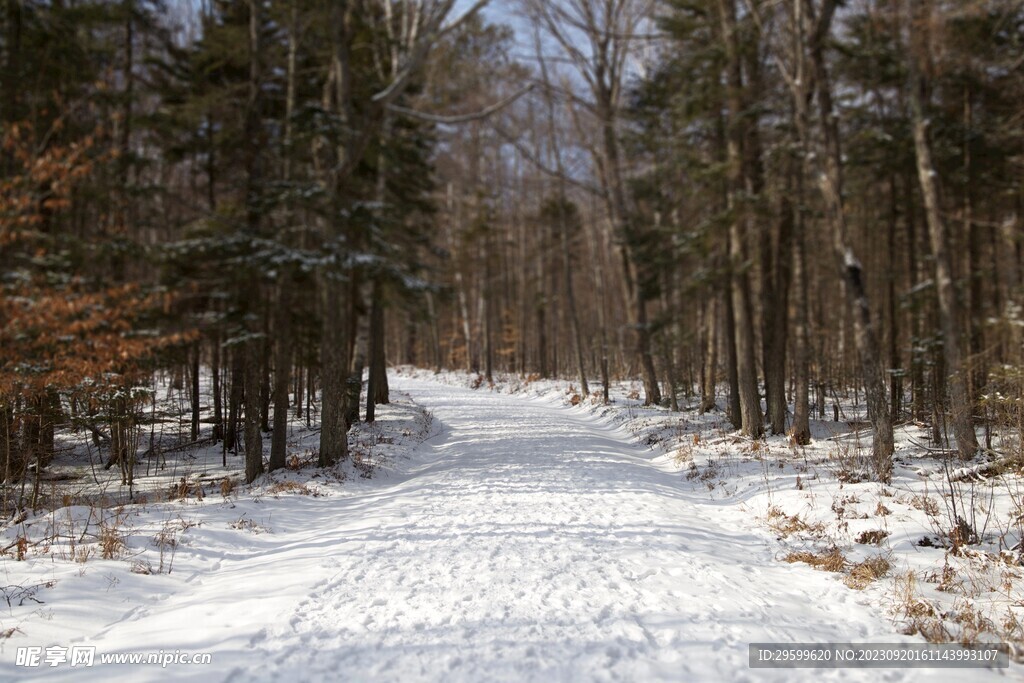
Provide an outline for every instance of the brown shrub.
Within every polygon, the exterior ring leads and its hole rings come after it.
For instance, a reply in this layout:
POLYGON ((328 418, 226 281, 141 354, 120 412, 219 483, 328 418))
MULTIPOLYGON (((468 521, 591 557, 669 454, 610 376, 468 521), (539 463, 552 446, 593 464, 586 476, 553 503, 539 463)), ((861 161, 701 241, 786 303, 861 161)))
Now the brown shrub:
POLYGON ((877 556, 866 560, 855 565, 850 571, 844 582, 848 587, 858 590, 863 590, 871 583, 886 575, 889 571, 891 567, 890 563, 885 557, 877 556))
POLYGON ((857 537, 856 541, 858 544, 873 545, 878 546, 890 535, 889 532, 882 530, 869 530, 863 532, 857 537))
POLYGON ((794 552, 787 555, 784 560, 789 563, 803 562, 819 570, 833 572, 842 572, 848 563, 843 555, 837 548, 833 548, 817 554, 806 551, 794 552))

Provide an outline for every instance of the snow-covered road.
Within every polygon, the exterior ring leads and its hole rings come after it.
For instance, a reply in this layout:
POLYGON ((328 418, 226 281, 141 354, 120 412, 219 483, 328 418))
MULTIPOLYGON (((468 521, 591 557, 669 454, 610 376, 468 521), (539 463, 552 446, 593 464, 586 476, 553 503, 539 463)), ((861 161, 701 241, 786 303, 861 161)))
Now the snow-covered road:
MULTIPOLYGON (((753 513, 708 497, 619 432, 585 412, 548 401, 452 387, 399 376, 392 382, 433 413, 437 433, 420 447, 403 476, 335 496, 259 502, 274 533, 251 536, 252 544, 243 548, 213 527, 191 529, 193 554, 173 576, 189 571, 184 590, 167 576, 132 577, 155 593, 152 599, 87 638, 105 652, 159 642, 162 650, 212 651, 215 663, 192 670, 135 669, 131 680, 332 681, 515 681, 988 680, 994 672, 750 670, 747 664, 748 642, 898 640, 885 616, 857 602, 862 595, 845 587, 834 575, 777 561, 765 533, 754 527, 753 513)), ((106 670, 106 681, 129 671, 106 670)))
MULTIPOLYGON (((762 535, 746 530, 748 514, 732 520, 679 476, 653 467, 650 452, 634 447, 626 434, 611 429, 584 413, 547 402, 404 380, 399 385, 433 413, 442 430, 418 454, 428 465, 408 479, 352 509, 333 515, 326 534, 335 539, 323 561, 333 574, 279 624, 269 627, 259 650, 269 654, 263 674, 286 681, 300 671, 314 678, 354 680, 575 681, 793 680, 801 672, 748 670, 747 643, 892 639, 892 628, 883 618, 856 604, 858 595, 827 574, 776 562, 762 535)), ((879 680, 881 671, 831 673, 836 678, 879 680)), ((821 673, 803 672, 803 678, 822 678, 821 673)))

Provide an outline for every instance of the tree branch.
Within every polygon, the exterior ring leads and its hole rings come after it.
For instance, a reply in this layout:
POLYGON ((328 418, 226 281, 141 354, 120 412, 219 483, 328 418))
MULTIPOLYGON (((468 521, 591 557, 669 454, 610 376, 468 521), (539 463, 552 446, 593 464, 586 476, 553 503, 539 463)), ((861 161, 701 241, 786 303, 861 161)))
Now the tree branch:
POLYGON ((565 173, 560 173, 546 165, 516 137, 512 135, 499 126, 492 126, 493 130, 503 139, 510 144, 533 166, 546 175, 562 180, 575 187, 595 196, 602 197, 603 193, 600 189, 586 182, 576 179, 565 173))
POLYGON ((510 105, 535 88, 535 84, 531 84, 526 87, 488 107, 477 112, 459 115, 441 115, 433 114, 395 105, 386 106, 390 111, 419 120, 442 125, 456 125, 485 119, 510 105))

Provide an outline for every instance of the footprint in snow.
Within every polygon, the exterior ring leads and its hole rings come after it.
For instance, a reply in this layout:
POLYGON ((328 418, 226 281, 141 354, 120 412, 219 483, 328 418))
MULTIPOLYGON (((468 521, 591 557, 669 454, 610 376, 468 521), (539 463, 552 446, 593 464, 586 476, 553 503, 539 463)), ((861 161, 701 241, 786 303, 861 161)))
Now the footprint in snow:
POLYGON ((253 649, 255 648, 268 639, 268 632, 265 627, 251 637, 249 643, 249 648, 253 649))

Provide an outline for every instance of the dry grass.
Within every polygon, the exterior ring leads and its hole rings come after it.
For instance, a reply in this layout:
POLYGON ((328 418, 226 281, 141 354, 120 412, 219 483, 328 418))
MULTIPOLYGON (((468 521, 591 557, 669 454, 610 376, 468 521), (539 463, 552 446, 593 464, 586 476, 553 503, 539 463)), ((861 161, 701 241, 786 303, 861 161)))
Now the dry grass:
POLYGON ((784 559, 786 562, 791 563, 803 562, 821 571, 838 572, 843 572, 847 564, 847 560, 840 550, 835 547, 817 554, 806 551, 796 552, 789 553, 784 559))
POLYGON ((318 493, 305 484, 293 481, 282 481, 271 484, 267 489, 267 493, 271 495, 278 496, 285 493, 292 493, 300 495, 314 496, 318 496, 318 493))
POLYGON ((911 506, 918 510, 925 512, 928 515, 934 517, 939 515, 940 511, 938 503, 931 497, 923 495, 914 495, 910 502, 911 506))
POLYGON ((919 597, 917 586, 917 579, 915 573, 910 571, 894 579, 894 603, 893 608, 896 616, 904 619, 905 623, 901 631, 905 635, 921 635, 930 642, 949 642, 950 636, 934 608, 919 597))
POLYGON ((879 546, 890 534, 887 531, 881 530, 868 530, 863 532, 857 537, 856 542, 859 544, 879 546))
POLYGON ((135 574, 146 575, 152 575, 154 572, 152 565, 148 560, 135 560, 132 564, 130 571, 135 574))
POLYGON ((949 538, 951 545, 951 551, 954 555, 959 554, 963 547, 978 543, 979 539, 978 535, 974 528, 965 520, 957 515, 955 524, 949 532, 949 538))
POLYGON ((866 560, 853 566, 844 580, 844 583, 849 587, 858 590, 863 590, 873 582, 885 576, 891 568, 891 563, 885 557, 877 556, 866 560))
POLYGON ((267 531, 267 528, 251 519, 247 518, 244 515, 236 521, 230 524, 231 528, 248 531, 255 534, 263 533, 267 531))
POLYGON ((681 467, 687 464, 693 464, 693 446, 682 442, 675 451, 673 455, 673 460, 677 467, 681 467))
POLYGON ((168 500, 183 500, 193 496, 198 500, 204 499, 204 492, 201 484, 197 482, 195 483, 189 482, 186 477, 182 477, 177 484, 172 485, 168 493, 168 500))
POLYGON ((93 547, 86 545, 79 545, 73 552, 73 560, 80 564, 86 564, 93 554, 93 547))
POLYGON ((686 476, 687 481, 698 480, 705 483, 710 491, 715 488, 714 480, 722 476, 722 469, 716 460, 709 460, 705 468, 701 469, 695 462, 691 460, 686 476))
POLYGON ((784 538, 797 533, 807 533, 818 535, 824 532, 824 525, 820 523, 809 524, 803 520, 797 515, 788 516, 780 508, 773 506, 768 510, 767 514, 768 526, 784 538))
POLYGON ((116 526, 110 526, 104 525, 101 529, 98 538, 101 553, 101 557, 108 560, 118 558, 126 547, 124 536, 119 531, 116 526))

